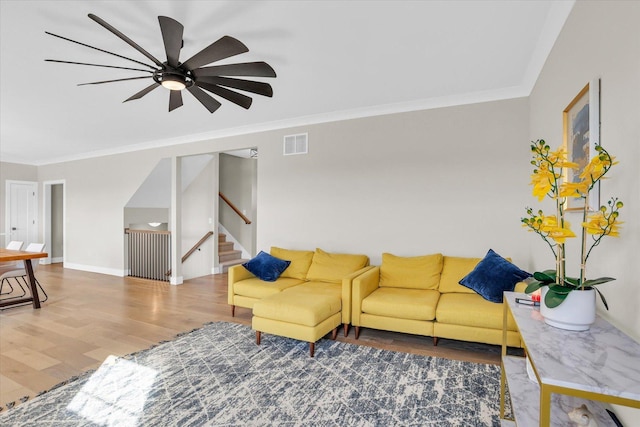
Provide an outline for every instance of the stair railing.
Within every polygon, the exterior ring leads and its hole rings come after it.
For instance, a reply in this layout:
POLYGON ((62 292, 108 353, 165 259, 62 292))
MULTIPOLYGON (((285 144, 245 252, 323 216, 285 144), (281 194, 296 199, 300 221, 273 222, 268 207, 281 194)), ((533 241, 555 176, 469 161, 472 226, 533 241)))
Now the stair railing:
MULTIPOLYGON (((209 231, 182 257, 181 262, 184 263, 202 244, 210 237, 214 234, 213 231, 209 231)), ((170 268, 165 274, 166 276, 170 276, 172 271, 170 268)))
POLYGON ((243 219, 246 224, 251 224, 251 220, 248 219, 231 201, 221 192, 219 192, 219 197, 238 215, 243 219))

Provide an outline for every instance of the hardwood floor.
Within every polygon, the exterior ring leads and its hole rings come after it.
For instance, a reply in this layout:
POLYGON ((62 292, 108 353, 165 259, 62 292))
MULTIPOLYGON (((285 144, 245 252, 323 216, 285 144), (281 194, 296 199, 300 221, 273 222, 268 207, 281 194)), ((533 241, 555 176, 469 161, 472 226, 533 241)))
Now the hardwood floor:
MULTIPOLYGON (((212 321, 226 321, 251 325, 251 310, 237 307, 235 317, 231 317, 231 310, 227 303, 227 274, 213 275, 187 281, 181 286, 172 286, 166 283, 127 277, 123 278, 61 268, 61 264, 39 266, 36 275, 50 296, 39 311, 30 305, 0 310, 0 407, 4 409, 10 401, 18 404, 24 396, 34 397, 38 393, 85 371, 98 368, 109 355, 119 356, 145 349, 161 341, 173 339, 178 333, 192 330, 212 321)), ((353 327, 347 338, 340 332, 339 341, 391 350, 484 363, 498 364, 500 359, 500 347, 441 339, 437 347, 433 346, 431 338, 391 332, 364 329, 356 342, 353 327)))

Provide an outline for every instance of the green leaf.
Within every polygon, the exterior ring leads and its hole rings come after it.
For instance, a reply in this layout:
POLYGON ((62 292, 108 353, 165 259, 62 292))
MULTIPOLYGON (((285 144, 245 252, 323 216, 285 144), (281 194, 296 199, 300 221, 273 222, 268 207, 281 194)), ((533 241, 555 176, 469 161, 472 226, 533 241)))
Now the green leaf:
POLYGON ((599 295, 604 306, 605 306, 606 310, 609 310, 609 308, 606 300, 604 296, 599 289, 595 288, 592 288, 596 290, 596 291, 599 295))
POLYGON ((565 277, 565 283, 568 283, 574 286, 574 287, 578 287, 580 286, 580 282, 579 278, 565 277))
POLYGON ((603 277, 595 279, 587 280, 583 283, 585 287, 590 287, 596 285, 609 282, 617 279, 609 277, 608 277, 603 277))
POLYGON ((527 286, 525 290, 525 293, 529 294, 534 292, 544 286, 544 284, 538 281, 531 281, 527 286))
POLYGON ((555 282, 556 277, 555 272, 554 270, 547 270, 543 272, 535 272, 533 276, 534 278, 535 279, 539 281, 544 283, 548 283, 555 282))
POLYGON ((567 295, 568 294, 576 288, 574 287, 566 286, 562 286, 554 284, 550 285, 549 284, 549 289, 553 292, 559 294, 567 295))
POLYGON ((545 297, 545 302, 546 306, 550 308, 554 308, 560 305, 566 298, 568 294, 568 293, 564 294, 560 294, 554 291, 550 288, 545 297))

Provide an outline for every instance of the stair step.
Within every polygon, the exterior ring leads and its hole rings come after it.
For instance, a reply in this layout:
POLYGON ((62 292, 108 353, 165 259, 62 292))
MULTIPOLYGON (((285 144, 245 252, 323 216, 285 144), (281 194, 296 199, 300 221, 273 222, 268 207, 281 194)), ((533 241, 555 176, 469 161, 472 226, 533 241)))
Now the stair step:
POLYGON ((218 236, 218 242, 226 242, 226 234, 222 233, 219 233, 218 236))
POLYGON ((219 242, 218 245, 218 251, 221 252, 225 252, 233 250, 234 246, 234 243, 232 242, 228 242, 224 241, 226 242, 219 242))
POLYGON ((236 259, 241 258, 242 251, 238 250, 232 250, 230 251, 218 252, 219 258, 219 262, 221 263, 227 261, 236 259))
POLYGON ((221 268, 221 272, 224 273, 228 272, 229 267, 240 264, 242 264, 249 261, 250 260, 245 259, 237 258, 239 259, 227 260, 229 261, 220 262, 219 264, 221 268))

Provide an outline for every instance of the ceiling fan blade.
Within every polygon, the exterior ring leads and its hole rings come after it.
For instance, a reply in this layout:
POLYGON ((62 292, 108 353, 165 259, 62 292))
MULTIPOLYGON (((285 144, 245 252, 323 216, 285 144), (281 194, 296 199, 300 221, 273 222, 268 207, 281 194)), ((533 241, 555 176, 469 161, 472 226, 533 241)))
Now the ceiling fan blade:
POLYGON ((124 101, 123 102, 134 100, 141 98, 154 89, 159 86, 161 85, 159 84, 154 82, 153 84, 147 87, 128 98, 124 101))
POLYGON ((182 107, 183 103, 181 92, 180 90, 170 90, 169 111, 170 112, 177 108, 182 107))
POLYGON ((141 79, 146 79, 153 78, 150 76, 144 76, 140 77, 137 77, 125 78, 110 80, 93 82, 85 83, 78 84, 77 86, 90 85, 102 84, 107 83, 125 81, 141 79))
POLYGON ((222 104, 208 94, 198 87, 194 85, 191 86, 186 89, 206 108, 212 113, 216 111, 222 104))
POLYGON ((267 83, 245 80, 222 77, 201 77, 197 81, 218 85, 234 88, 269 97, 273 97, 273 91, 271 86, 267 83))
POLYGON ((77 62, 49 59, 45 59, 46 62, 52 62, 69 64, 82 65, 101 67, 110 68, 130 70, 135 71, 139 71, 147 73, 153 73, 153 71, 142 69, 133 68, 116 66, 88 63, 77 62))
POLYGON ((158 16, 158 18, 164 43, 168 64, 172 67, 177 68, 179 63, 179 56, 183 43, 183 34, 184 28, 182 24, 171 18, 164 16, 158 16))
POLYGON ((183 67, 190 70, 233 56, 243 53, 248 52, 248 48, 240 41, 230 36, 223 36, 223 37, 202 50, 183 63, 183 67))
POLYGON ((267 77, 276 77, 276 73, 271 66, 265 62, 259 61, 261 62, 254 62, 233 64, 213 66, 200 68, 193 70, 193 74, 197 77, 204 76, 244 76, 267 77))
POLYGON ((46 34, 68 41, 74 43, 96 50, 124 59, 143 65, 150 68, 155 69, 153 66, 134 59, 130 58, 111 52, 80 42, 58 35, 45 31, 46 34))
POLYGON ((156 58, 136 43, 114 27, 109 24, 97 16, 93 14, 88 14, 88 17, 96 22, 120 38, 135 49, 137 50, 153 62, 160 67, 163 67, 163 63, 156 58))
POLYGON ((227 89, 216 85, 200 81, 196 81, 195 84, 200 87, 234 103, 248 110, 252 103, 252 98, 247 96, 227 89))

